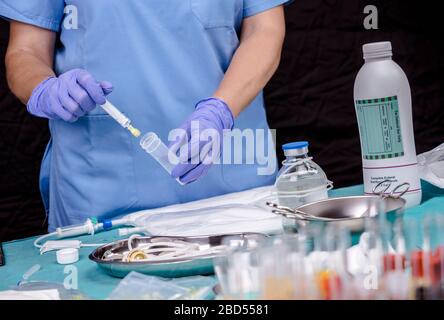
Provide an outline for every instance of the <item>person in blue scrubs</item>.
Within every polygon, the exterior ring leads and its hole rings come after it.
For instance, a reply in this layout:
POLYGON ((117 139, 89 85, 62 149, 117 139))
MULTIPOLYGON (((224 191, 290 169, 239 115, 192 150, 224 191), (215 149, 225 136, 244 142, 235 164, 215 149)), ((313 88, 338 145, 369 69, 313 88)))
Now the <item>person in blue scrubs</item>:
MULTIPOLYGON (((33 115, 48 118, 51 136, 41 167, 40 187, 49 219, 49 230, 71 224, 82 223, 89 217, 109 218, 140 210, 196 200, 274 183, 275 171, 258 175, 259 162, 237 164, 204 162, 202 158, 175 167, 172 177, 141 149, 138 141, 119 126, 99 105, 108 99, 130 118, 142 132, 156 132, 163 141, 171 140, 171 150, 178 151, 182 146, 193 145, 201 155, 220 154, 222 147, 216 144, 192 143, 192 122, 219 133, 234 129, 259 131, 268 129, 262 94, 262 90, 278 67, 285 31, 283 7, 290 0, 96 0, 92 1, 70 0, 0 0, 0 15, 11 21, 10 40, 6 60, 10 88, 33 115), (168 133, 177 127, 188 133, 173 141, 168 133), (175 181, 176 176, 186 184, 182 186, 175 181)), ((189 152, 187 160, 194 159, 195 154, 189 152)), ((275 160, 274 150, 268 157, 275 160)))

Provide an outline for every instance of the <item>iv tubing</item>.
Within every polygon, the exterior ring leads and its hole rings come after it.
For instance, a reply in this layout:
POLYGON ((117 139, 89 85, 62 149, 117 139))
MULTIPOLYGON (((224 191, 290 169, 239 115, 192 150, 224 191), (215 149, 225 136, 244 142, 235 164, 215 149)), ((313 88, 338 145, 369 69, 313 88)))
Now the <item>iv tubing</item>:
MULTIPOLYGON (((42 236, 38 238, 34 241, 34 246, 37 248, 41 248, 43 244, 40 244, 43 240, 51 237, 55 237, 59 239, 70 237, 80 236, 85 235, 94 235, 98 231, 105 230, 109 230, 113 228, 122 226, 131 225, 131 220, 124 218, 119 219, 111 220, 104 220, 98 223, 93 223, 92 219, 88 219, 83 225, 76 227, 72 227, 68 226, 63 228, 57 228, 56 231, 42 236)), ((103 244, 82 244, 83 247, 88 246, 99 246, 103 244)))

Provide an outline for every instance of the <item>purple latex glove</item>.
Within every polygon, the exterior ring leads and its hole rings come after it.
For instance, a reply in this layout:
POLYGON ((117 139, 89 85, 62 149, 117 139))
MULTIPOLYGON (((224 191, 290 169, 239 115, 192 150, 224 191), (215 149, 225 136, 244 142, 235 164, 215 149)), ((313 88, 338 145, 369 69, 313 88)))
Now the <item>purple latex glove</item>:
POLYGON ((98 105, 104 104, 106 99, 105 96, 112 92, 113 88, 112 84, 105 81, 100 83, 95 80, 91 74, 84 70, 80 69, 74 69, 63 74, 58 77, 51 77, 45 80, 35 88, 27 105, 28 112, 36 116, 51 119, 63 120, 69 122, 74 122, 80 117, 91 111, 98 105))
POLYGON ((234 118, 232 112, 224 101, 216 98, 211 98, 200 101, 196 106, 196 109, 180 128, 182 132, 176 140, 169 144, 169 148, 172 153, 179 155, 181 162, 175 166, 171 174, 175 179, 179 178, 182 183, 187 184, 195 181, 202 176, 207 173, 213 162, 219 158, 222 149, 223 131, 232 129, 234 124, 234 118), (211 139, 200 141, 199 137, 206 132, 218 135, 219 139, 211 139), (185 147, 185 153, 183 153, 185 147))

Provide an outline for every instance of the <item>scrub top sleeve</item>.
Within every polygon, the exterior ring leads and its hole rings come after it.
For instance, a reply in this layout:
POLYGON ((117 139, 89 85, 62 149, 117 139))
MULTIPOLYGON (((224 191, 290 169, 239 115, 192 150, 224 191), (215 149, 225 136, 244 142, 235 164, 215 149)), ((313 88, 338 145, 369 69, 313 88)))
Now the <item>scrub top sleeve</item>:
POLYGON ((280 5, 287 5, 293 2, 295 0, 244 0, 244 7, 243 14, 244 18, 246 18, 260 13, 273 8, 280 5))
POLYGON ((59 31, 63 19, 65 3, 64 0, 0 0, 0 16, 9 20, 14 20, 36 26, 57 32, 59 31))

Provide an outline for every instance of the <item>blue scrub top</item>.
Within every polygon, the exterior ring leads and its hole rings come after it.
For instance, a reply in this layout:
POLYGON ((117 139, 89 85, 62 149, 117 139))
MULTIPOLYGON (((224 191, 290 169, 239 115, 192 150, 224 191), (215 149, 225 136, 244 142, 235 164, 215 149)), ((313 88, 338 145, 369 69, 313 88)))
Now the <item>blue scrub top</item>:
MULTIPOLYGON (((60 74, 75 68, 87 69, 98 80, 108 80, 114 84, 115 90, 109 97, 110 101, 121 109, 142 132, 154 131, 167 143, 169 131, 179 126, 194 110, 196 102, 213 94, 219 85, 239 44, 238 36, 243 19, 290 1, 287 0, 79 0, 0 0, 0 16, 59 32, 60 40, 55 59, 55 73, 60 74), (78 15, 78 29, 69 29, 73 22, 69 5, 74 5, 78 15)), ((61 226, 84 222, 88 216, 109 218, 139 210, 186 202, 274 183, 275 174, 260 176, 257 172, 259 164, 227 165, 214 165, 206 176, 191 185, 181 186, 164 171, 156 162, 139 147, 138 141, 121 128, 101 108, 97 108, 74 123, 50 120, 51 139, 42 163, 40 187, 49 216, 49 231, 61 226)), ((262 93, 254 101, 235 121, 235 129, 268 129, 262 93)), ((275 159, 274 151, 270 158, 275 159)))

